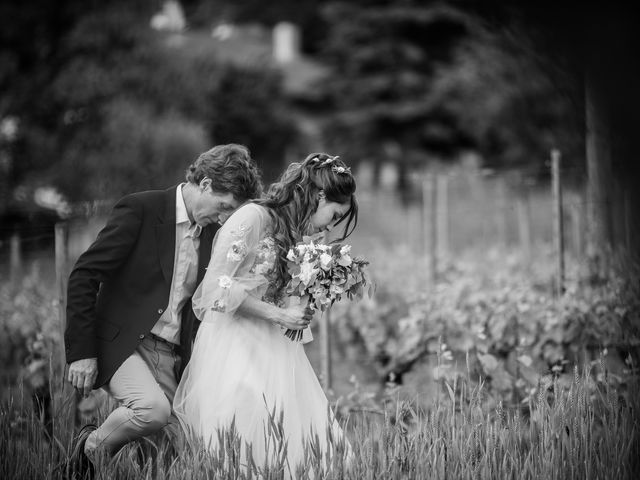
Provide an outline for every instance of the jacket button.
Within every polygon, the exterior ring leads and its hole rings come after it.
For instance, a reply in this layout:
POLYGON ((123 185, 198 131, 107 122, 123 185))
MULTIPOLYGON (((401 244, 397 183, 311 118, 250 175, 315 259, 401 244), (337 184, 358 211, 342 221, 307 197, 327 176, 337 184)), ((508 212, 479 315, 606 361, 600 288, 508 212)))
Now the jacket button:
POLYGON ((146 337, 145 336, 144 334, 140 334, 139 337, 140 340, 142 340, 146 337))
POLYGON ((164 310, 161 308, 159 309, 158 310, 158 314, 162 314, 164 310))

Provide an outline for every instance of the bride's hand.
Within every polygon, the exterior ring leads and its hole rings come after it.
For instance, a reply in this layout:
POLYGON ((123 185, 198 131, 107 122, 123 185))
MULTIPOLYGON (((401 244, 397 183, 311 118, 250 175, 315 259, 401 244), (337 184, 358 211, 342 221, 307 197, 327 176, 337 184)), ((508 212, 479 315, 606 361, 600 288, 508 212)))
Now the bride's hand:
POLYGON ((275 323, 287 329, 294 330, 300 330, 308 327, 310 322, 313 317, 314 312, 311 308, 300 305, 294 305, 281 309, 278 318, 273 319, 275 323))

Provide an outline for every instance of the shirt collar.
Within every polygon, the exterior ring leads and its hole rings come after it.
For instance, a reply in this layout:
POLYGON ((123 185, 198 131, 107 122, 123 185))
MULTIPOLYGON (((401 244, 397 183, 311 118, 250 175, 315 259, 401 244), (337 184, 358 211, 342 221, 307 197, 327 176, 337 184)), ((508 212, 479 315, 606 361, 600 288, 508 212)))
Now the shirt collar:
POLYGON ((176 189, 176 224, 180 224, 186 222, 190 223, 185 203, 183 197, 182 192, 182 188, 184 184, 180 184, 176 189))

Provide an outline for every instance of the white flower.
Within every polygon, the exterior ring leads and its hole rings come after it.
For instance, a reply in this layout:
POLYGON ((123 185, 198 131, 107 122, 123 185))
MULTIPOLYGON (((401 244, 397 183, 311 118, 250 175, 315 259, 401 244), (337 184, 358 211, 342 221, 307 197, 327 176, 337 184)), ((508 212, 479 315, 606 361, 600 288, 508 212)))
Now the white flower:
POLYGON ((341 247, 340 251, 340 255, 346 255, 350 254, 351 250, 351 245, 345 245, 341 247))
POLYGON ((348 255, 342 255, 338 260, 337 262, 340 266, 347 267, 351 265, 352 264, 352 260, 350 256, 348 255))
POLYGON ((322 269, 327 270, 328 270, 330 265, 332 261, 332 256, 326 253, 322 253, 320 256, 320 264, 322 269))
POLYGON ((313 264, 309 263, 303 263, 301 266, 301 270, 298 276, 303 284, 307 285, 310 283, 312 276, 318 271, 313 268, 313 264))
POLYGON ((287 254, 287 257, 286 257, 289 261, 293 261, 292 262, 296 260, 296 256, 293 250, 294 249, 290 249, 287 254))
POLYGON ((224 289, 226 289, 230 288, 232 284, 232 280, 229 276, 225 275, 223 275, 219 277, 219 286, 224 289))

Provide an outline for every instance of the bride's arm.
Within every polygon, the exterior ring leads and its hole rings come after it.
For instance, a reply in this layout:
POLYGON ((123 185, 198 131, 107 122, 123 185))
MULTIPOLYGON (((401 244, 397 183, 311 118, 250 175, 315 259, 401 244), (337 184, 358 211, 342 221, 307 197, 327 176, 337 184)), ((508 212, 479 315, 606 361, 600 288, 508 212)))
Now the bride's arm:
MULTIPOLYGON (((256 252, 264 227, 260 207, 253 205, 246 205, 233 214, 219 231, 213 246, 213 253, 203 281, 196 291, 193 298, 193 309, 196 315, 201 321, 205 321, 205 313, 210 311, 210 315, 228 315, 237 312, 246 317, 258 318, 292 330, 297 330, 307 327, 311 318, 304 307, 298 305, 282 308, 263 301, 251 293, 257 288, 267 282, 264 276, 250 270, 256 259, 256 252)), ((210 321, 215 317, 209 317, 210 321)))
POLYGON ((295 305, 284 308, 280 308, 272 304, 262 301, 252 295, 248 295, 238 308, 238 312, 243 316, 256 317, 268 321, 285 328, 293 330, 298 330, 306 328, 309 324, 313 314, 305 307, 301 305, 295 305))

